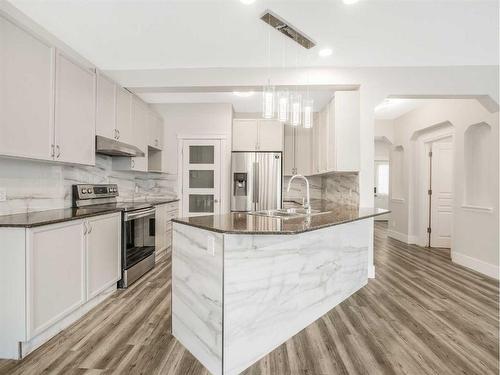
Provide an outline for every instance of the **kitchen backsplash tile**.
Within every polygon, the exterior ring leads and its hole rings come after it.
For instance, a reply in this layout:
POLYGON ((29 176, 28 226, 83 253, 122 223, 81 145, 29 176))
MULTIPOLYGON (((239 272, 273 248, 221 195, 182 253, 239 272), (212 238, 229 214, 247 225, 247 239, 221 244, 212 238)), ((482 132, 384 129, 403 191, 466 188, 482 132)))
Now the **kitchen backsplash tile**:
POLYGON ((147 197, 177 197, 177 184, 175 175, 167 174, 132 172, 120 172, 112 170, 112 161, 111 157, 96 154, 96 166, 80 166, 56 164, 5 158, 0 158, 0 189, 6 189, 7 200, 0 203, 0 215, 19 213, 42 210, 72 207, 72 196, 71 185, 76 184, 89 183, 94 184, 105 183, 113 183, 118 185, 121 200, 143 199, 147 197))
MULTIPOLYGON (((310 185, 310 191, 311 199, 321 199, 335 202, 341 204, 352 206, 359 206, 359 178, 358 173, 332 173, 321 176, 314 176, 308 177, 310 185)), ((305 182, 301 180, 295 180, 292 184, 290 192, 286 192, 290 177, 284 177, 283 195, 284 199, 301 200, 305 195, 305 182)))

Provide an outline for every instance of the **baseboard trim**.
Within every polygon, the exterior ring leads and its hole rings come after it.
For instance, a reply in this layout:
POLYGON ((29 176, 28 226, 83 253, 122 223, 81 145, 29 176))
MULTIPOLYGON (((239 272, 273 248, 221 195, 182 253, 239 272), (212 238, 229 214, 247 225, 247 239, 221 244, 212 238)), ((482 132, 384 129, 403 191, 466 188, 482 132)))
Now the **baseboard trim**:
POLYGON ((373 265, 369 265, 368 268, 368 278, 373 278, 371 279, 375 278, 375 266, 373 265))
POLYGON ((469 256, 459 253, 451 251, 451 255, 452 261, 458 264, 471 269, 494 279, 499 280, 499 267, 497 266, 469 256))
POLYGON ((387 236, 395 239, 408 244, 409 243, 408 239, 409 239, 407 234, 405 234, 389 229, 387 232, 387 236))

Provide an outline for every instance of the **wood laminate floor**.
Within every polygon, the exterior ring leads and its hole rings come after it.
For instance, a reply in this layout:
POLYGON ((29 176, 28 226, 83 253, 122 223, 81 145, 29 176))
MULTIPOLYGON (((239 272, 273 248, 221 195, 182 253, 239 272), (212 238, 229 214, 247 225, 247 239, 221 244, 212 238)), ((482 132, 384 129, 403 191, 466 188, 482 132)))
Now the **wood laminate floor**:
MULTIPOLYGON (((376 279, 369 281, 368 285, 245 371, 245 375, 278 375, 285 374, 318 375, 351 374, 482 374, 498 374, 499 341, 498 300, 499 287, 498 282, 452 263, 447 251, 426 249, 401 243, 386 236, 386 224, 377 223, 375 233, 375 251, 376 279)), ((169 334, 170 304, 170 288, 169 257, 152 272, 127 290, 119 291, 77 322, 21 361, 0 361, 0 374, 158 374, 197 375, 208 374, 204 367, 169 334)))

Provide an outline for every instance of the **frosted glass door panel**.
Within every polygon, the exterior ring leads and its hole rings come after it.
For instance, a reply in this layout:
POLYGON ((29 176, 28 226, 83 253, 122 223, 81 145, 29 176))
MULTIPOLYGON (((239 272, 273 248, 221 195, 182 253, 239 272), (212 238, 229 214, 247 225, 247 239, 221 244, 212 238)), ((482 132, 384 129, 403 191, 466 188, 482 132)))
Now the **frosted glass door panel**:
POLYGON ((221 175, 221 141, 217 139, 207 139, 193 140, 183 140, 182 153, 182 216, 197 216, 219 214, 221 205, 220 199, 221 195, 221 187, 220 183, 221 175))
POLYGON ((189 196, 189 209, 190 213, 203 213, 214 214, 214 196, 206 194, 207 195, 191 194, 189 196))
POLYGON ((214 164, 214 146, 195 145, 193 146, 189 146, 189 164, 214 164))
POLYGON ((190 170, 189 175, 189 188, 214 188, 214 170, 190 170))

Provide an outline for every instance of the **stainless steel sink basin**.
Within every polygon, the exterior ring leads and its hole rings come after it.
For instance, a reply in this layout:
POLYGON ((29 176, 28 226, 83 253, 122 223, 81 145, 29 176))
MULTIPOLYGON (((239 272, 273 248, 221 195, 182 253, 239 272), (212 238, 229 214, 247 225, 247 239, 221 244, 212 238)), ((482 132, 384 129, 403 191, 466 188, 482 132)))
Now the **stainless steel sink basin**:
POLYGON ((259 211, 249 212, 249 214, 260 216, 276 217, 285 218, 289 218, 302 217, 311 216, 328 213, 329 212, 324 212, 317 210, 311 210, 309 214, 306 209, 302 208, 286 208, 288 209, 265 210, 259 211))

